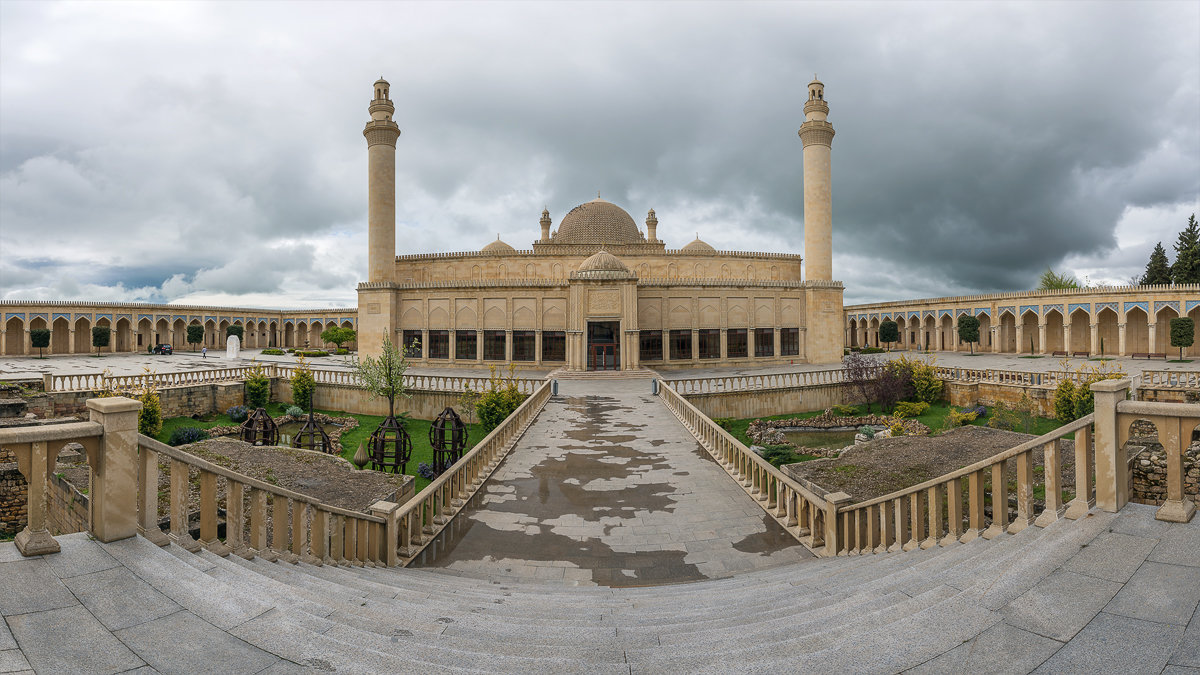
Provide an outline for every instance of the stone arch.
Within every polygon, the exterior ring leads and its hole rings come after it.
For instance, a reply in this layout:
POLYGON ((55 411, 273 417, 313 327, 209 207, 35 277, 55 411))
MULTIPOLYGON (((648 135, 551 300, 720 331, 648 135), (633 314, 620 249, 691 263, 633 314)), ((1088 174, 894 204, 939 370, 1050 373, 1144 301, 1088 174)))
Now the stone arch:
POLYGON ((531 263, 527 263, 525 266, 525 278, 532 278, 536 276, 535 271, 535 266, 531 263))
POLYGON ((777 265, 772 265, 770 269, 771 271, 771 280, 779 280, 779 269, 777 265))
POLYGON ((668 320, 668 328, 684 329, 692 328, 694 324, 691 311, 690 302, 684 301, 677 301, 672 303, 669 311, 668 320))
POLYGON ((1116 311, 1109 306, 1100 310, 1096 316, 1097 328, 1097 341, 1096 350, 1099 355, 1112 355, 1117 353, 1119 348, 1119 340, 1118 317, 1116 311))
POLYGON ((879 328, 880 320, 874 317, 870 319, 869 325, 864 337, 866 344, 863 346, 870 346, 879 347, 879 328))
POLYGON ((1039 331, 1039 318, 1037 314, 1034 310, 1027 310, 1021 314, 1021 323, 1023 335, 1022 343, 1018 346, 1017 351, 1022 352, 1027 347, 1031 348, 1031 353, 1036 354, 1041 352, 1041 341, 1039 331))
POLYGON ((92 325, 91 320, 87 317, 78 317, 75 321, 75 352, 83 354, 89 353, 92 348, 91 344, 92 340, 91 329, 92 325))
POLYGON ((458 330, 469 330, 478 328, 477 323, 477 316, 475 310, 467 305, 458 309, 455 316, 455 325, 458 330))
POLYGON ((217 327, 216 333, 217 345, 220 348, 224 349, 227 341, 227 333, 228 329, 231 324, 228 319, 221 319, 217 327))
POLYGON ((721 278, 727 279, 731 277, 731 270, 728 264, 722 264, 720 270, 721 278))
POLYGON ((484 328, 497 329, 506 329, 506 316, 504 311, 498 307, 490 307, 485 311, 483 319, 484 328))
POLYGON ((937 330, 937 320, 931 313, 922 320, 924 336, 920 347, 928 351, 937 348, 936 340, 937 330))
POLYGON ((1173 348, 1170 343, 1170 321, 1175 318, 1178 318, 1178 314, 1174 308, 1169 306, 1163 306, 1156 309, 1156 331, 1154 352, 1170 354, 1173 349, 1178 355, 1178 348, 1173 348))
POLYGON ((1004 353, 1016 353, 1018 350, 1016 342, 1016 318, 1012 311, 1005 310, 999 314, 1000 330, 1000 351, 1004 353))
POLYGON ((1066 347, 1064 344, 1064 319, 1060 311, 1056 309, 1051 309, 1045 313, 1044 317, 1046 326, 1046 345, 1045 352, 1065 351, 1066 347))
POLYGON ((405 330, 417 330, 424 327, 424 317, 419 309, 415 307, 410 307, 402 314, 400 326, 405 330))
POLYGON ((146 351, 154 346, 153 342, 154 338, 154 327, 152 322, 148 317, 143 317, 138 322, 137 334, 138 332, 137 343, 134 347, 134 351, 146 351))
POLYGON ((297 321, 295 325, 294 339, 296 344, 292 345, 297 349, 307 347, 305 343, 308 339, 308 323, 305 321, 297 321))
POLYGON ((856 319, 850 319, 848 322, 849 331, 848 342, 849 346, 854 347, 859 347, 859 332, 856 319))
POLYGON ((649 277, 649 265, 644 262, 638 265, 637 272, 639 278, 644 279, 649 277))
POLYGON ((747 265, 746 268, 745 278, 749 280, 755 280, 755 270, 753 265, 747 265))
POLYGON ((986 312, 981 312, 975 315, 979 322, 979 343, 975 346, 976 351, 992 351, 995 341, 992 329, 992 321, 990 315, 986 312))
MULTIPOLYGON (((354 351, 357 351, 357 331, 354 339, 350 340, 343 344, 344 348, 354 351)), ((353 323, 348 320, 342 321, 342 322, 340 327, 344 329, 354 329, 353 323)))
POLYGON ((113 351, 120 352, 131 352, 131 320, 127 317, 120 317, 116 321, 112 344, 113 351))
POLYGON ((736 302, 730 301, 727 313, 728 328, 741 328, 748 327, 749 323, 749 318, 745 306, 740 302, 736 302))
POLYGON ((294 348, 295 344, 294 337, 295 327, 293 321, 287 321, 284 323, 283 336, 283 348, 294 348))
POLYGON ((172 334, 170 342, 174 349, 183 349, 187 345, 186 338, 186 321, 182 318, 177 318, 172 325, 172 334))
POLYGON ((445 329, 450 327, 450 316, 448 311, 442 307, 438 306, 433 308, 429 314, 429 328, 434 329, 445 329))
POLYGON ((70 324, 69 320, 65 316, 60 316, 52 320, 51 331, 51 353, 60 354, 69 353, 71 345, 70 324))
POLYGON ((506 263, 499 263, 497 266, 497 279, 506 279, 508 276, 508 269, 506 263))
MULTIPOLYGON (((311 346, 323 348, 326 347, 326 343, 322 340, 320 336, 324 329, 324 321, 313 321, 309 327, 309 338, 311 346)), ((329 343, 328 347, 333 347, 333 345, 329 343)))
POLYGON ((1091 352, 1091 314, 1085 309, 1081 307, 1075 309, 1070 315, 1070 336, 1071 342, 1067 349, 1071 352, 1091 352))
POLYGON ((217 323, 211 319, 206 319, 203 324, 205 334, 201 347, 216 347, 217 323))
POLYGON ((557 305, 546 305, 543 310, 542 321, 542 330, 561 330, 565 328, 566 324, 566 315, 563 309, 557 305))
POLYGON ((1148 318, 1146 312, 1139 307, 1134 307, 1127 310, 1125 314, 1126 332, 1126 354, 1145 353, 1152 351, 1149 341, 1148 318))
POLYGON ((668 264, 667 271, 667 278, 674 278, 678 277, 678 266, 673 262, 668 264))
POLYGON ((267 333, 267 346, 272 347, 279 347, 278 340, 279 342, 279 326, 277 321, 270 321, 267 333))
POLYGON ((482 279, 482 268, 478 265, 473 265, 472 272, 472 277, 478 280, 482 279))
MULTIPOLYGON (((47 321, 44 317, 39 316, 30 318, 28 325, 29 330, 45 329, 49 327, 47 321)), ((30 349, 30 354, 36 353, 31 344, 30 349)))
POLYGON ((939 335, 939 342, 934 348, 946 351, 953 350, 958 341, 954 325, 954 320, 951 314, 948 313, 941 316, 938 322, 940 328, 939 335))
POLYGON ((11 356, 21 355, 24 353, 25 335, 25 320, 20 317, 14 316, 5 321, 5 335, 4 354, 11 356))
POLYGON ((563 266, 559 263, 553 263, 551 267, 552 277, 556 279, 560 279, 564 277, 563 270, 563 266))
POLYGON ((766 304, 758 304, 755 310, 755 327, 768 328, 774 327, 775 321, 775 313, 772 305, 766 304))

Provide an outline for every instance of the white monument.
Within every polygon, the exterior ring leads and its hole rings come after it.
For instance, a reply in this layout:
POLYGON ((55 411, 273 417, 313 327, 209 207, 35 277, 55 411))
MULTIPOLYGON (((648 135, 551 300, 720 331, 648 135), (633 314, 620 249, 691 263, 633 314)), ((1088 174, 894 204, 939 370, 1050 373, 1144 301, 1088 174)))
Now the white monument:
POLYGON ((230 335, 227 339, 226 359, 235 359, 239 358, 240 348, 240 339, 235 335, 230 335))

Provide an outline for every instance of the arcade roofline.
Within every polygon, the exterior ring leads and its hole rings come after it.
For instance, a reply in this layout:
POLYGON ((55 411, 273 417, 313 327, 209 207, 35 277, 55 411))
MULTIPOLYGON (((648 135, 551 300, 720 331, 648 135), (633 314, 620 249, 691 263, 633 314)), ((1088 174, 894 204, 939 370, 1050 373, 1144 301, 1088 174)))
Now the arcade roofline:
POLYGON ((1163 293, 1180 292, 1200 292, 1200 284, 1185 284, 1173 285, 1161 284, 1138 286, 1102 286, 1074 289, 1063 289, 1016 291, 960 296, 950 296, 871 303, 844 306, 844 311, 856 311, 887 308, 912 305, 933 303, 938 304, 1022 298, 1127 294, 1143 294, 1149 292, 1163 293))

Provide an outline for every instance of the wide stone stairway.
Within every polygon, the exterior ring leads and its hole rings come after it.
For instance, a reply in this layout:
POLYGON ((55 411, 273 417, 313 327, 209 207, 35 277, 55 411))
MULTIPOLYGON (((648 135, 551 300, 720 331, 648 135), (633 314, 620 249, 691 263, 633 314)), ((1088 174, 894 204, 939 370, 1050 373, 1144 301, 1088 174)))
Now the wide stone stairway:
POLYGON ((103 545, 81 534, 59 537, 63 552, 23 559, 11 543, 0 544, 0 671, 73 672, 338 672, 585 672, 589 673, 732 672, 1037 672, 1188 673, 1200 667, 1200 520, 1176 525, 1154 520, 1154 508, 1130 504, 1115 515, 1101 512, 996 539, 902 553, 808 560, 710 580, 635 588, 612 588, 446 574, 422 569, 317 566, 189 553, 173 545, 161 549, 140 537, 103 545))

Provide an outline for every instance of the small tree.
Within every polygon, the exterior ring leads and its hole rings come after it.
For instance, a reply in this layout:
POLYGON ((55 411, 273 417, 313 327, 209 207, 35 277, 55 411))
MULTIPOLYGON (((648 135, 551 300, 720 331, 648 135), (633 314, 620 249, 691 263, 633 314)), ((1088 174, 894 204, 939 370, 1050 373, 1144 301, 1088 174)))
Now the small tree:
POLYGON ((92 329, 92 346, 97 348, 96 356, 99 356, 99 349, 110 345, 111 329, 109 326, 94 326, 92 329))
POLYGON ((191 324, 187 326, 186 333, 186 340, 193 345, 193 351, 196 350, 195 345, 204 342, 205 331, 203 326, 198 324, 191 324))
POLYGON ((888 344, 890 349, 892 343, 899 341, 899 331, 897 322, 890 320, 885 320, 880 324, 879 333, 879 339, 888 344))
POLYGON ((240 344, 244 339, 244 326, 237 324, 227 326, 226 331, 226 336, 236 336, 240 344))
POLYGON ((973 345, 979 341, 980 337, 979 327, 980 323, 977 317, 964 314, 958 317, 957 331, 960 340, 969 344, 971 353, 973 355, 973 345))
POLYGON ((1174 245, 1176 253, 1176 259, 1171 269, 1171 276, 1174 284, 1200 283, 1200 228, 1194 215, 1192 213, 1185 228, 1179 233, 1177 241, 1174 245))
POLYGON ((870 408, 876 393, 875 388, 875 381, 881 367, 881 362, 869 355, 865 355, 859 352, 853 352, 843 358, 843 379, 859 396, 867 406, 867 412, 870 413, 870 408))
POLYGON ((1183 352, 1184 348, 1192 346, 1194 342, 1194 322, 1192 318, 1188 317, 1172 318, 1170 324, 1170 340, 1171 345, 1180 348, 1180 360, 1183 361, 1183 352))
POLYGON ((315 379, 307 361, 304 357, 300 355, 295 369, 290 380, 292 389, 293 404, 311 412, 312 408, 313 393, 315 392, 315 379))
POLYGON ((49 347, 51 336, 51 332, 48 328, 30 329, 31 346, 39 349, 39 358, 44 358, 43 349, 49 347))
POLYGON ((256 366, 250 370, 245 380, 245 395, 248 405, 252 410, 266 407, 270 400, 271 388, 271 383, 261 366, 256 366))
POLYGON ((1059 274, 1054 272, 1052 268, 1048 267, 1045 272, 1041 275, 1038 288, 1035 290, 1050 290, 1073 289, 1079 288, 1079 282, 1075 277, 1065 274, 1059 274))
POLYGON ((394 404, 397 397, 410 398, 404 379, 408 364, 403 354, 386 335, 383 340, 382 351, 378 357, 367 357, 354 363, 355 369, 363 387, 371 393, 372 398, 381 397, 387 398, 389 406, 388 418, 395 418, 394 404))
POLYGON ((335 344, 338 350, 343 349, 342 345, 347 342, 353 341, 357 336, 356 331, 351 328, 345 328, 334 325, 325 329, 319 336, 323 342, 335 344))

